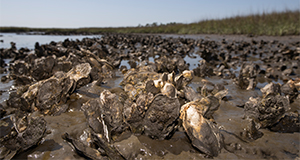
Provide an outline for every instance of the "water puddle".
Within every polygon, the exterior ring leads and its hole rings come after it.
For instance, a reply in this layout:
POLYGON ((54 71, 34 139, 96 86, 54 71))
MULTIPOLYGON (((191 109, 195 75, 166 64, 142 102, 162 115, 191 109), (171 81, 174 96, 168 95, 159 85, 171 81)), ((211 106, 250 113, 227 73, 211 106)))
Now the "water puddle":
POLYGON ((203 59, 199 56, 201 55, 195 54, 193 54, 189 56, 187 54, 184 58, 184 59, 188 64, 189 62, 189 69, 192 70, 198 67, 199 63, 200 65, 199 61, 203 59))

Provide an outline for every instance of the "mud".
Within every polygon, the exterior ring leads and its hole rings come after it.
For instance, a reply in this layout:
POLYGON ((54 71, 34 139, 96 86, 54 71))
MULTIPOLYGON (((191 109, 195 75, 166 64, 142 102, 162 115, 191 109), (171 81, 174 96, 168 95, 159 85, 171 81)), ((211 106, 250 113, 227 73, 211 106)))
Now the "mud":
MULTIPOLYGON (((32 59, 38 61, 40 58, 56 55, 54 65, 67 59, 71 64, 68 70, 50 68, 41 72, 48 73, 42 76, 31 74, 36 73, 35 64, 30 59, 26 61, 26 58, 30 53, 25 52, 25 57, 19 56, 20 51, 13 47, 1 50, 1 59, 7 64, 0 67, 5 71, 0 75, 8 79, 1 82, 1 108, 3 111, 2 118, 15 114, 19 109, 36 117, 44 117, 47 127, 45 134, 38 144, 17 154, 12 159, 86 159, 82 154, 79 154, 74 147, 62 138, 63 133, 68 133, 71 138, 77 140, 87 147, 97 150, 98 158, 111 158, 109 155, 110 151, 121 155, 121 157, 126 159, 299 159, 300 134, 299 134, 299 112, 300 112, 299 79, 300 78, 300 36, 291 36, 291 37, 246 37, 246 36, 219 36, 219 35, 106 35, 102 39, 87 39, 82 41, 66 41, 64 43, 57 43, 62 45, 43 46, 43 52, 30 51, 32 53, 36 52, 36 57, 32 59), (185 128, 182 124, 185 123, 179 118, 180 107, 194 100, 209 96, 219 97, 219 107, 205 117, 206 123, 215 125, 224 142, 221 148, 212 146, 213 155, 198 148, 191 137, 190 130, 185 128), (102 79, 90 73, 88 78, 76 79, 74 90, 69 87, 66 92, 60 91, 57 96, 56 92, 50 95, 56 100, 47 105, 41 110, 36 102, 39 102, 39 99, 34 97, 30 99, 24 98, 30 106, 26 109, 21 108, 20 105, 13 105, 7 103, 9 100, 20 103, 20 101, 13 101, 12 95, 15 95, 16 99, 31 89, 29 88, 38 82, 42 84, 55 76, 60 76, 54 73, 61 71, 66 74, 78 64, 88 63, 92 68, 99 68, 96 75, 101 75, 102 79), (272 82, 280 85, 281 91, 276 91, 276 94, 286 96, 289 102, 289 109, 280 114, 275 120, 263 126, 257 118, 251 118, 245 110, 245 103, 251 98, 265 98, 265 91, 260 90, 272 82), (93 136, 95 131, 91 131, 89 119, 82 106, 88 105, 89 101, 98 101, 105 92, 107 96, 102 96, 105 103, 99 102, 100 113, 112 118, 110 120, 101 119, 108 127, 108 133, 111 134, 107 143, 103 137, 104 144, 109 143, 112 146, 112 150, 106 150, 94 144, 98 143, 93 136), (134 124, 118 112, 122 112, 122 107, 131 104, 130 109, 134 103, 140 112, 133 113, 141 117, 140 119, 133 119, 136 122, 141 119, 140 131, 137 131, 134 124), (159 110, 158 106, 163 104, 162 99, 173 105, 171 118, 163 118, 163 113, 171 114, 167 110, 159 110), (165 93, 164 86, 160 88, 156 86, 156 80, 169 81, 175 88, 170 95, 168 90, 165 93), (24 83, 17 82, 17 78, 23 76, 32 78, 32 81, 24 83), (195 75, 190 82, 183 70, 192 70, 195 75), (166 80, 161 74, 175 72, 174 81, 167 76, 166 80), (57 114, 49 109, 47 113, 44 108, 51 107, 62 111, 57 114), (225 89, 228 93, 224 96, 219 96, 216 93, 225 89), (23 67, 16 67, 18 63, 27 64, 27 69, 18 69, 23 67), (161 98, 153 103, 160 93, 171 98, 161 98), (155 97, 148 102, 146 95, 150 92, 155 97), (132 78, 128 78, 129 73, 133 73, 132 67, 137 71, 138 76, 132 74, 132 78), (153 124, 149 115, 162 116, 156 117, 157 120, 153 124), (69 49, 69 52, 59 51, 51 48, 64 48, 69 49), (161 123, 168 125, 160 133, 161 123), (117 134, 118 126, 125 126, 117 134), (82 58, 72 58, 72 53, 82 58), (109 105, 117 104, 119 110, 109 105), (131 84, 133 88, 126 88, 126 84, 131 84), (61 110, 61 106, 68 106, 65 109, 61 110), (243 67, 243 62, 250 67, 243 67), (154 80, 153 84, 149 82, 149 79, 154 80), (182 74, 182 81, 178 82, 182 74), (78 50, 76 45, 83 49, 78 50), (66 57, 59 60, 65 54, 66 57), (110 95, 116 95, 114 99, 110 95), (251 68, 251 64, 256 64, 251 68), (193 89, 190 91, 186 87, 193 89)), ((66 86, 66 84, 58 83, 55 86, 57 88, 66 86)), ((199 136, 205 136, 206 131, 201 133, 199 136)), ((47 91, 48 89, 46 85, 42 91, 47 91)), ((171 106, 165 105, 164 108, 171 108, 171 106)), ((102 127, 99 125, 98 135, 102 127)))

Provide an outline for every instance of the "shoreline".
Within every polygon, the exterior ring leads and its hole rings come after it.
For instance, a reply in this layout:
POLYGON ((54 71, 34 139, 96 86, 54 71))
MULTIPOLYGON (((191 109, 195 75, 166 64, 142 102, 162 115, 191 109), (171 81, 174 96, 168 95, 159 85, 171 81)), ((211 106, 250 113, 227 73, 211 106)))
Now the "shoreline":
POLYGON ((14 32, 0 32, 0 38, 3 37, 3 33, 5 34, 10 33, 10 34, 14 33, 18 35, 32 35, 53 36, 87 36, 108 35, 143 35, 147 36, 151 35, 156 36, 161 36, 167 38, 171 37, 176 38, 184 38, 201 39, 220 40, 224 40, 222 39, 233 41, 231 40, 241 41, 262 40, 271 41, 276 40, 281 41, 296 42, 300 42, 300 35, 283 35, 279 36, 265 35, 259 35, 239 34, 186 34, 166 33, 113 33, 93 34, 62 34, 58 33, 50 34, 35 33, 21 32, 22 33, 14 32))

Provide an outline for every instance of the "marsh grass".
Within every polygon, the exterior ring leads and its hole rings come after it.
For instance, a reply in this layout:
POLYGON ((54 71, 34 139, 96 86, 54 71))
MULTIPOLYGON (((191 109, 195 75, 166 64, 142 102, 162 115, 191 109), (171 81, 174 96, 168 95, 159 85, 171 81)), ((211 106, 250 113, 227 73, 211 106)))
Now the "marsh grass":
POLYGON ((299 35, 300 31, 300 11, 298 10, 293 11, 287 10, 283 12, 273 12, 269 13, 255 14, 244 16, 235 16, 230 18, 226 18, 218 20, 205 20, 194 23, 186 24, 173 24, 154 26, 142 27, 144 26, 134 27, 127 27, 105 28, 80 28, 76 29, 58 28, 37 28, 15 27, 0 27, 0 32, 44 32, 47 34, 92 34, 115 33, 159 33, 166 34, 164 33, 173 34, 240 34, 263 35, 281 36, 284 35, 299 35))

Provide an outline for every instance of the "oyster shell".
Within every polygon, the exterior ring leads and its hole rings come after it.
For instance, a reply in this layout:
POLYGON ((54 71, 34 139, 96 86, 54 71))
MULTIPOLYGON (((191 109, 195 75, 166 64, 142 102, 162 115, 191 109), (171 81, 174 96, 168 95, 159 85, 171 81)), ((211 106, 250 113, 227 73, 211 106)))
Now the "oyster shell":
POLYGON ((166 95, 161 94, 157 94, 150 103, 149 108, 146 113, 144 120, 144 133, 152 138, 160 139, 164 139, 170 135, 170 134, 173 130, 176 124, 176 120, 177 120, 179 116, 180 104, 178 99, 169 97, 166 95))
POLYGON ((0 139, 1 145, 0 154, 0 158, 6 159, 10 159, 14 157, 15 154, 22 152, 28 149, 33 146, 38 144, 43 137, 45 133, 46 129, 46 121, 41 117, 34 117, 30 115, 24 115, 23 113, 19 112, 14 115, 9 116, 4 118, 0 120, 1 124, 0 126, 1 130, 0 139))
POLYGON ((168 96, 172 98, 176 98, 176 96, 177 92, 175 91, 177 91, 174 85, 170 83, 166 82, 162 89, 161 88, 161 93, 168 96))
POLYGON ((37 96, 37 102, 36 106, 41 110, 45 110, 51 108, 52 106, 53 105, 59 102, 61 97, 62 87, 59 83, 59 80, 55 78, 51 78, 46 80, 40 85, 37 96))
POLYGON ((213 96, 207 96, 209 97, 200 98, 202 99, 197 99, 194 101, 189 102, 185 104, 181 107, 181 109, 186 108, 192 107, 196 109, 200 114, 206 118, 211 118, 213 113, 218 109, 220 105, 219 103, 219 99, 213 96))
POLYGON ((273 125, 278 122, 287 111, 290 110, 290 104, 289 99, 285 96, 270 94, 268 94, 268 95, 261 99, 262 98, 254 98, 250 97, 248 102, 247 100, 244 107, 245 117, 248 118, 253 119, 258 122, 261 128, 269 127, 273 125))
POLYGON ((182 119, 183 123, 182 123, 185 130, 188 136, 192 142, 192 145, 199 149, 202 152, 210 156, 218 156, 218 154, 222 148, 223 146, 223 137, 216 125, 215 125, 210 121, 203 117, 203 111, 199 110, 196 105, 193 105, 188 103, 188 104, 182 106, 180 112, 180 118, 182 119))

